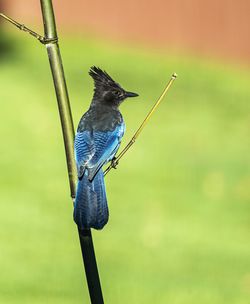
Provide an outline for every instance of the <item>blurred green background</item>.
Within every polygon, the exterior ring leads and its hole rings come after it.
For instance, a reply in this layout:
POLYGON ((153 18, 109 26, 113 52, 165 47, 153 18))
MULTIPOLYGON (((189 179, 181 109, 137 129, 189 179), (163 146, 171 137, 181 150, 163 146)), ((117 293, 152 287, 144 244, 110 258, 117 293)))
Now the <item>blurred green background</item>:
MULTIPOLYGON (((173 55, 138 47, 132 47, 80 36, 70 37, 65 35, 61 41, 61 47, 75 125, 87 109, 92 96, 93 84, 87 72, 92 64, 106 69, 123 87, 139 93, 140 97, 124 103, 121 108, 128 128, 122 145, 127 142, 161 92, 172 73, 177 72, 179 76, 168 95, 135 145, 122 160, 117 171, 113 171, 106 178, 110 215, 110 221, 103 231, 93 233, 99 268, 106 303, 119 303, 223 304, 249 304, 250 292, 250 173, 249 145, 250 141, 250 72, 238 67, 196 57, 173 55)), ((85 303, 89 301, 76 227, 72 219, 72 203, 70 199, 63 144, 54 90, 45 49, 35 41, 24 34, 11 32, 7 33, 5 42, 10 46, 8 52, 2 52, 0 62, 1 140, 0 175, 1 192, 0 217, 0 303, 85 303)))

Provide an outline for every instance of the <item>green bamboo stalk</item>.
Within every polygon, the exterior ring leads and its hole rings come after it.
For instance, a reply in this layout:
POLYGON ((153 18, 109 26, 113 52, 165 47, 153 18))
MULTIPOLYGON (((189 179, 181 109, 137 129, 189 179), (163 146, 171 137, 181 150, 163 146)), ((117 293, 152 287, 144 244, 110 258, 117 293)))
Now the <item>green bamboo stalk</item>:
MULTIPOLYGON (((45 38, 47 51, 49 59, 54 82, 61 122, 63 134, 66 155, 68 170, 68 174, 71 192, 71 197, 75 199, 76 183, 76 176, 77 178, 74 156, 74 129, 68 93, 64 73, 59 47, 57 35, 56 26, 52 2, 51 0, 41 0, 41 6, 44 25, 45 38)), ((100 304, 104 303, 102 293, 94 249, 92 237, 90 229, 84 231, 78 230, 83 259, 90 297, 92 304, 100 304)))
MULTIPOLYGON (((77 176, 74 155, 74 128, 69 99, 60 52, 56 28, 56 24, 54 14, 52 0, 40 0, 44 27, 44 37, 38 34, 37 33, 0 12, 0 16, 21 30, 28 33, 37 39, 46 46, 53 78, 60 117, 65 148, 69 182, 70 188, 70 193, 73 200, 75 199, 76 191, 76 184, 77 176)), ((79 238, 88 286, 90 298, 92 304, 102 304, 104 303, 95 255, 92 237, 90 228, 83 231, 78 229, 79 238)))
POLYGON ((74 128, 69 99, 60 52, 58 41, 56 28, 55 19, 53 11, 52 0, 41 0, 41 6, 44 25, 45 41, 47 40, 46 46, 48 55, 53 78, 57 99, 59 112, 60 116, 65 148, 68 171, 68 175, 72 200, 75 198, 77 176, 75 163, 74 156, 74 128))

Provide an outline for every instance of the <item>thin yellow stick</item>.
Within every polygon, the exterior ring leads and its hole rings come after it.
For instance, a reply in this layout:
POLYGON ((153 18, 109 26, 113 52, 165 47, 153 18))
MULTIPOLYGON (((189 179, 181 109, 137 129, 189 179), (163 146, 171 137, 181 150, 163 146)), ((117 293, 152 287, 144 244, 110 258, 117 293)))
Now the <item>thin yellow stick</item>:
POLYGON ((13 19, 2 13, 0 13, 0 17, 4 18, 4 19, 12 24, 22 31, 29 33, 29 34, 37 39, 43 44, 55 43, 59 40, 58 39, 57 37, 53 38, 49 38, 42 36, 34 31, 30 29, 23 24, 20 23, 13 19))
POLYGON ((148 122, 155 111, 163 99, 174 81, 177 77, 177 75, 178 74, 174 73, 168 83, 163 92, 158 99, 152 108, 149 112, 144 120, 140 126, 137 130, 132 138, 129 142, 125 147, 111 163, 107 169, 105 170, 104 175, 106 175, 112 168, 116 168, 116 165, 117 167, 119 161, 123 156, 135 142, 138 137, 145 126, 148 122))
POLYGON ((28 28, 23 24, 21 24, 13 19, 9 17, 2 13, 0 13, 0 17, 4 18, 6 20, 11 23, 18 28, 23 31, 27 32, 31 35, 36 38, 41 42, 43 43, 45 38, 42 36, 38 34, 32 30, 28 28))

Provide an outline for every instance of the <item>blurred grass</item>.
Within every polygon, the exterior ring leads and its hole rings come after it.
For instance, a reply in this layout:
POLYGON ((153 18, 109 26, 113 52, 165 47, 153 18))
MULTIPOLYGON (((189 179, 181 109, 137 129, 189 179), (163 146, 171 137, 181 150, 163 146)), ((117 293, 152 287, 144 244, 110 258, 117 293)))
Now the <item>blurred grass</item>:
MULTIPOLYGON (((121 108, 127 125, 127 132, 123 143, 127 142, 161 92, 172 73, 176 71, 180 75, 169 94, 136 144, 121 162, 118 170, 110 173, 106 180, 110 211, 110 222, 103 231, 93 233, 105 299, 107 303, 148 303, 195 304, 250 303, 250 161, 249 157, 250 131, 250 76, 249 72, 206 60, 155 53, 137 48, 128 48, 85 38, 67 38, 60 42, 70 94, 75 126, 88 106, 92 95, 93 85, 87 71, 92 64, 105 69, 126 88, 141 94, 138 99, 125 102, 121 108)), ((84 303, 88 303, 88 296, 75 225, 72 220, 72 204, 70 200, 63 145, 55 98, 45 49, 35 41, 23 35, 10 35, 15 44, 16 51, 0 62, 1 138, 0 178, 1 190, 0 219, 0 303, 84 303)))

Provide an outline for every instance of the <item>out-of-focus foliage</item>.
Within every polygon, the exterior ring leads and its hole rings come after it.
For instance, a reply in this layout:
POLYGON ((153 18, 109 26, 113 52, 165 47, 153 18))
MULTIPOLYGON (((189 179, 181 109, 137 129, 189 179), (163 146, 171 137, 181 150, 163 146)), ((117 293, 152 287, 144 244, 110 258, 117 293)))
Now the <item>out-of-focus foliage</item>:
MULTIPOLYGON (((121 162, 117 171, 112 171, 106 179, 110 211, 110 222, 103 231, 93 233, 105 299, 107 303, 218 304, 249 304, 250 290, 250 160, 249 155, 250 131, 250 76, 248 72, 209 61, 193 58, 152 53, 148 50, 127 48, 89 39, 71 38, 60 42, 75 124, 87 109, 92 95, 93 85, 87 71, 92 64, 107 70, 126 89, 140 93, 140 97, 124 103, 121 109, 127 124, 127 131, 123 144, 127 142, 161 92, 172 73, 176 71, 179 75, 165 100, 135 145, 121 162)), ((70 199, 61 131, 58 117, 56 101, 45 49, 35 41, 24 35, 14 36, 16 53, 0 61, 0 122, 1 153, 0 162, 0 248, 0 303, 74 303, 89 302, 76 228, 72 220, 72 203, 70 199)))

